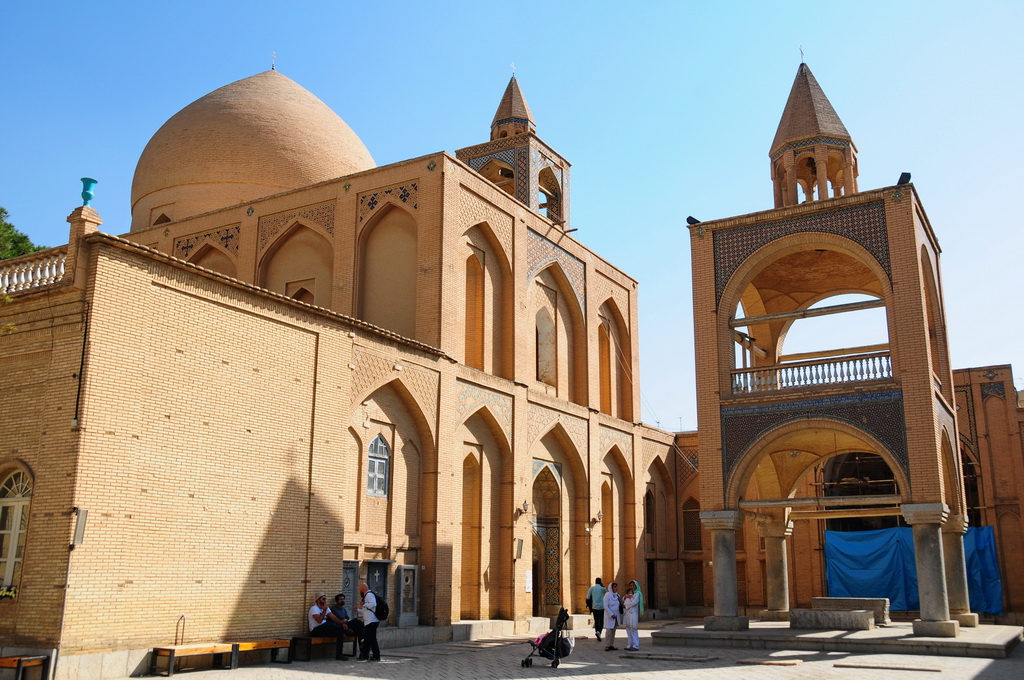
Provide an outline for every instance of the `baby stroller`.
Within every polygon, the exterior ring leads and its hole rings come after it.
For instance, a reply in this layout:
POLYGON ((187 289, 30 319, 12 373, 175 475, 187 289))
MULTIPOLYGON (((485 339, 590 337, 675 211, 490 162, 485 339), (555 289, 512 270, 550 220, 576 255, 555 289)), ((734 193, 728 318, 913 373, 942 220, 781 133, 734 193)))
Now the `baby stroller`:
POLYGON ((534 664, 532 658, 536 653, 545 658, 552 660, 551 667, 557 668, 561 659, 570 655, 574 648, 575 642, 572 636, 565 629, 570 615, 564 608, 560 608, 554 629, 540 637, 529 641, 531 652, 521 663, 521 667, 530 667, 534 664))

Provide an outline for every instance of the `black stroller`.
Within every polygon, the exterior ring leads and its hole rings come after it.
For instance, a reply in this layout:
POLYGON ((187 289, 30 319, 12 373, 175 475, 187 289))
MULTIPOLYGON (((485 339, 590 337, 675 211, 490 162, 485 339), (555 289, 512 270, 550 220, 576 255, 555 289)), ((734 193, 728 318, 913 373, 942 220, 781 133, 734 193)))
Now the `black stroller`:
POLYGON ((533 665, 533 655, 538 654, 544 658, 552 660, 551 667, 558 668, 561 659, 571 655, 575 644, 574 638, 565 629, 570 615, 564 608, 560 608, 554 629, 535 640, 530 640, 531 652, 521 663, 521 667, 529 667, 533 665))

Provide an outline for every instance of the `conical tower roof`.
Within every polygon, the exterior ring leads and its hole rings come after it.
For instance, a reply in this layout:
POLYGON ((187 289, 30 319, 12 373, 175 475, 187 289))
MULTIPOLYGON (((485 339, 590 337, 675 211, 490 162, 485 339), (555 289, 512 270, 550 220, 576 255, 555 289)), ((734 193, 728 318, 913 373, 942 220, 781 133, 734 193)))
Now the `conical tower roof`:
POLYGON ((771 148, 772 154, 784 144, 790 141, 820 136, 834 137, 852 141, 850 135, 809 68, 805 63, 801 62, 771 148))
POLYGON ((530 127, 535 127, 535 123, 528 105, 516 79, 513 74, 508 84, 492 121, 492 128, 510 119, 516 119, 522 121, 528 121, 530 127))

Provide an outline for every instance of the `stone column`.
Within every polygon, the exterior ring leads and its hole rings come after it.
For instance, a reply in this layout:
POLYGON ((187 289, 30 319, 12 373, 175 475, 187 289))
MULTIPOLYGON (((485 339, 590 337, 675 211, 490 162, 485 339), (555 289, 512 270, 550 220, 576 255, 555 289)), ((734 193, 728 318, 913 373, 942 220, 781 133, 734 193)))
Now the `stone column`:
POLYGON ((765 561, 767 585, 767 608, 761 611, 760 619, 767 620, 789 621, 788 561, 786 540, 793 532, 793 523, 777 519, 757 523, 757 528, 765 543, 765 561))
POLYGON ((816 145, 814 152, 816 170, 817 190, 816 200, 824 200, 829 198, 827 170, 828 156, 828 147, 824 145, 816 145))
POLYGON ((905 519, 913 528, 915 555, 921 618, 913 622, 914 634, 932 637, 957 637, 959 633, 959 622, 950 619, 941 536, 941 525, 947 520, 948 508, 943 502, 922 504, 904 504, 901 509, 905 519))
POLYGON ((704 619, 704 630, 724 630, 728 631, 747 630, 749 626, 749 618, 738 616, 737 572, 736 565, 736 532, 741 528, 743 519, 741 512, 734 510, 721 510, 700 512, 702 525, 711 532, 713 548, 713 571, 714 615, 704 619))
POLYGON ((786 190, 788 194, 787 198, 786 205, 797 205, 800 203, 797 186, 797 182, 795 162, 795 152, 791 150, 785 152, 783 157, 784 161, 785 172, 786 190))
POLYGON ((951 617, 959 623, 961 627, 976 627, 980 624, 978 614, 970 612, 966 565, 963 537, 968 525, 968 518, 963 515, 952 515, 942 527, 942 540, 943 554, 946 570, 946 583, 951 617))

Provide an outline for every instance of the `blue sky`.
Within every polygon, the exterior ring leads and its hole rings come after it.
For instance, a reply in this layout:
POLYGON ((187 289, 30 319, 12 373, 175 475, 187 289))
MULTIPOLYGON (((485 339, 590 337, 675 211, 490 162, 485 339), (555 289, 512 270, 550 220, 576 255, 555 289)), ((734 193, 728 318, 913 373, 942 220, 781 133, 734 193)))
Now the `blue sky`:
POLYGON ((910 171, 943 248, 942 270, 954 367, 1014 363, 1024 379, 1024 317, 1003 304, 1017 297, 1024 233, 1015 203, 1022 190, 1022 109, 1024 2, 637 2, 306 2, 183 2, 22 2, 6 7, 0 43, 5 101, 0 110, 0 201, 16 226, 38 243, 56 246, 67 241, 66 215, 80 203, 80 176, 99 179, 94 204, 110 234, 129 231, 129 191, 136 162, 146 142, 167 118, 195 99, 227 83, 267 69, 276 51, 278 69, 322 99, 360 135, 379 165, 484 141, 513 64, 542 138, 573 163, 571 199, 574 236, 640 281, 641 384, 644 421, 671 429, 696 427, 688 214, 707 220, 772 208, 768 151, 800 59, 800 50, 858 146, 861 190, 893 185, 902 171, 910 171))

